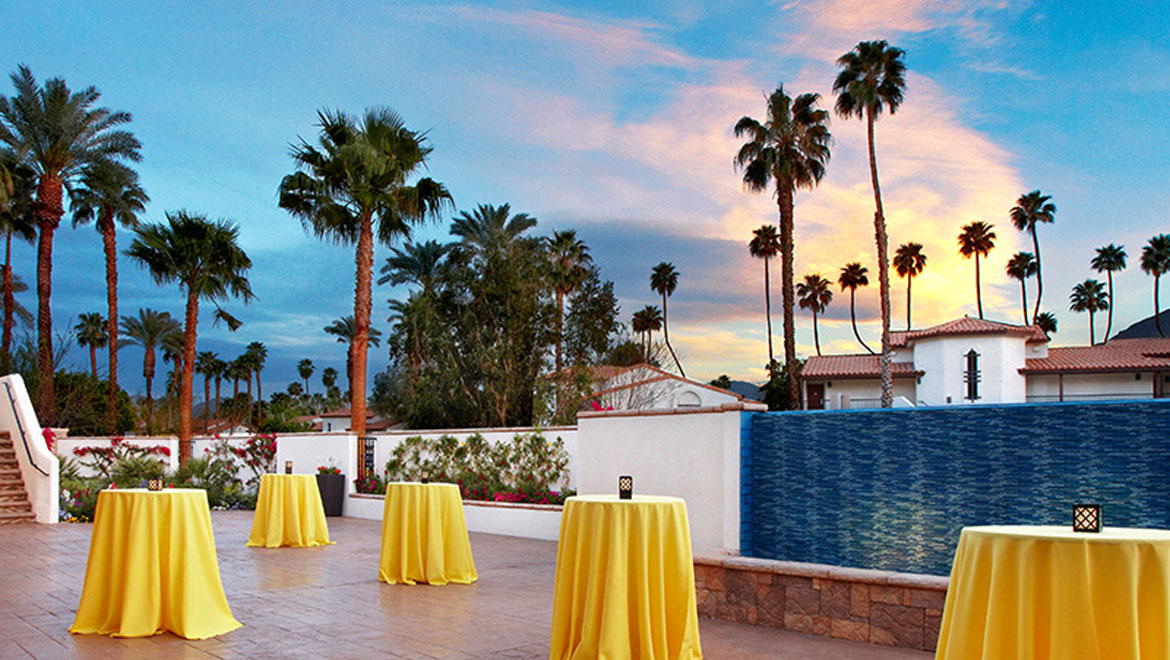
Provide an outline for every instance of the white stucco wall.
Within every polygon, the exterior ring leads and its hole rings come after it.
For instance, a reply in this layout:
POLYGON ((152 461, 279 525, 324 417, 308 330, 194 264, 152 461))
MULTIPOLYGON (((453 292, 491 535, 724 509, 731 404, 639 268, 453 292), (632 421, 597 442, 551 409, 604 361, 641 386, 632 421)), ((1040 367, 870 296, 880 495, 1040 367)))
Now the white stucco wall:
POLYGON ((717 407, 725 403, 734 403, 740 401, 737 396, 694 383, 667 376, 651 369, 635 368, 608 379, 601 390, 615 390, 603 394, 600 398, 600 403, 615 410, 662 410, 679 408, 692 409, 703 407, 717 407))
POLYGON ((916 369, 924 372, 917 393, 918 399, 929 405, 951 405, 1024 402, 1026 393, 1025 377, 1018 372, 1025 364, 1025 337, 1013 335, 967 335, 920 339, 915 342, 914 356, 916 369), (967 387, 963 379, 966 363, 965 354, 973 348, 979 355, 979 367, 982 378, 979 387, 979 398, 973 401, 966 399, 967 387))
POLYGON ((578 491, 584 494, 616 493, 618 476, 627 474, 634 476, 634 493, 677 496, 686 500, 694 552, 722 549, 738 551, 739 544, 739 496, 740 410, 707 409, 701 412, 657 412, 644 414, 616 413, 583 413, 578 417, 579 455, 578 491))
MULTIPOLYGON (((1154 373, 1120 372, 1118 373, 1084 374, 1066 374, 1063 378, 1064 401, 1141 399, 1152 398, 1154 391, 1154 373)), ((1029 401, 1036 402, 1056 401, 1060 399, 1060 377, 1056 375, 1029 375, 1027 379, 1027 396, 1029 401)))
MULTIPOLYGON (((833 379, 812 381, 812 383, 823 383, 825 387, 825 409, 841 409, 879 407, 881 394, 880 379, 833 379)), ((901 397, 912 403, 917 403, 916 394, 916 378, 894 378, 894 395, 895 401, 901 397)), ((805 403, 808 401, 807 388, 810 383, 805 381, 805 403)))
POLYGON ((38 523, 55 524, 59 520, 59 463, 56 457, 48 448, 42 434, 42 430, 21 376, 16 373, 0 378, 0 396, 3 402, 0 406, 0 429, 9 432, 21 471, 21 475, 32 510, 38 523), (8 397, 10 392, 12 397, 11 406, 8 397))

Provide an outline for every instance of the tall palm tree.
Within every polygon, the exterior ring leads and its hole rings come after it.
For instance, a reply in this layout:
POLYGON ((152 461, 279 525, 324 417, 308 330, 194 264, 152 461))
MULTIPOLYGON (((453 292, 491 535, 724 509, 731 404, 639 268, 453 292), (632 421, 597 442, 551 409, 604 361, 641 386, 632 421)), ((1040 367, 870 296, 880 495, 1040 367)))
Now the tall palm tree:
POLYGON ((818 315, 823 313, 832 299, 831 282, 817 273, 815 274, 805 274, 803 282, 796 283, 796 292, 799 298, 799 306, 803 309, 808 309, 812 311, 814 332, 814 340, 818 356, 822 355, 819 345, 818 315))
POLYGON ((909 242, 902 245, 897 249, 893 260, 893 264, 898 275, 907 279, 907 332, 912 328, 911 317, 911 304, 912 282, 913 278, 921 274, 925 268, 927 257, 922 251, 923 245, 916 242, 909 242))
MULTIPOLYGON (((1091 261, 1091 266, 1098 272, 1103 272, 1107 274, 1108 296, 1110 301, 1114 301, 1112 274, 1125 269, 1127 256, 1123 246, 1110 244, 1096 249, 1096 254, 1091 261)), ((1108 307, 1108 321, 1103 343, 1107 342, 1111 332, 1113 312, 1113 304, 1108 307)))
MULTIPOLYGON (((351 389, 354 385, 354 372, 355 361, 354 354, 356 346, 357 327, 353 316, 347 315, 336 320, 323 328, 323 332, 337 337, 337 342, 347 345, 347 381, 351 389)), ((375 328, 368 328, 367 342, 368 346, 379 347, 382 332, 375 328)))
POLYGON ((661 311, 656 306, 648 305, 633 314, 631 325, 632 330, 640 335, 642 344, 642 358, 644 363, 650 363, 651 333, 663 328, 663 317, 661 311))
POLYGON ((1033 317, 1033 324, 1038 327, 1049 337, 1057 332, 1057 319, 1051 312, 1043 312, 1033 317))
POLYGON ((221 385, 222 381, 225 377, 229 377, 229 371, 230 367, 229 363, 217 357, 211 364, 210 373, 215 383, 215 394, 213 415, 218 417, 218 408, 220 400, 221 385))
POLYGON ((443 185, 429 178, 420 178, 412 185, 408 182, 423 169, 432 150, 423 134, 406 128, 400 116, 389 108, 370 108, 359 119, 341 112, 319 111, 318 116, 321 132, 317 147, 303 140, 292 149, 296 171, 284 177, 280 185, 279 205, 302 220, 303 225, 317 237, 356 246, 356 281, 353 319, 355 324, 351 378, 351 429, 358 437, 365 436, 366 408, 366 362, 370 334, 371 290, 375 240, 387 245, 399 238, 409 237, 412 225, 437 215, 452 199, 443 185))
POLYGON ((980 319, 984 319, 981 296, 980 269, 979 260, 980 256, 986 257, 994 246, 996 235, 992 230, 993 225, 980 221, 974 221, 962 227, 962 231, 958 237, 959 251, 963 257, 968 258, 974 256, 975 266, 975 279, 977 298, 978 314, 980 319))
POLYGON ((1143 246, 1140 265, 1143 271, 1154 277, 1154 315, 1155 325, 1160 337, 1165 335, 1160 324, 1159 284, 1161 275, 1170 272, 1170 234, 1160 234, 1150 238, 1147 245, 1143 246))
POLYGON ((14 277, 11 265, 11 245, 13 236, 30 244, 37 239, 37 223, 33 211, 36 177, 32 169, 18 162, 18 155, 4 149, 0 153, 0 169, 3 173, 3 181, 0 187, 0 229, 5 234, 5 259, 0 279, 2 283, 3 311, 3 330, 0 342, 0 372, 7 374, 12 371, 12 337, 15 317, 20 316, 23 321, 28 312, 16 302, 14 294, 28 289, 22 281, 18 284, 19 278, 14 277))
POLYGON ((1016 206, 1012 207, 1009 212, 1009 216, 1016 229, 1020 231, 1027 231, 1031 234, 1036 262, 1037 294, 1034 309, 1032 315, 1034 319, 1039 314, 1043 289, 1041 259, 1036 228, 1037 223, 1053 223, 1056 210, 1056 206, 1051 202, 1051 196, 1041 194, 1040 189, 1023 194, 1018 198, 1016 206))
POLYGON ((194 371, 204 376, 205 406, 203 417, 204 425, 203 431, 205 435, 209 433, 209 423, 211 411, 210 392, 210 383, 216 372, 217 368, 217 363, 221 362, 215 352, 211 351, 201 351, 196 355, 194 371))
POLYGON ((839 274, 838 281, 842 292, 849 289, 850 295, 851 322, 855 337, 858 341, 870 354, 874 354, 873 350, 862 340, 857 329, 855 311, 855 293, 857 288, 867 286, 869 282, 867 275, 868 269, 857 262, 852 262, 842 267, 839 274))
POLYGON ((98 379, 96 353, 97 349, 105 347, 108 341, 108 336, 106 332, 106 321, 100 313, 82 313, 79 317, 79 321, 74 327, 77 342, 79 346, 88 348, 91 360, 91 372, 94 379, 98 379))
POLYGON ((116 429, 117 407, 117 356, 118 328, 116 224, 132 229, 138 227, 138 214, 144 212, 149 198, 138 182, 138 175, 131 168, 107 160, 83 168, 79 185, 70 192, 74 227, 96 220, 97 229, 102 236, 105 261, 108 317, 109 373, 109 386, 107 398, 107 424, 111 433, 116 429))
POLYGON ((328 390, 336 386, 337 370, 331 367, 327 367, 322 371, 321 378, 323 387, 328 390))
POLYGON ((239 322, 217 306, 219 301, 232 297, 238 297, 249 303, 253 296, 246 274, 252 262, 238 244, 238 228, 228 220, 210 221, 205 216, 184 211, 166 214, 166 224, 147 225, 136 230, 137 235, 127 252, 129 256, 143 264, 157 283, 178 283, 187 296, 180 391, 180 461, 184 462, 190 457, 192 426, 192 391, 200 298, 208 300, 218 307, 214 318, 225 321, 230 329, 239 328, 239 322))
MULTIPOLYGON (((737 138, 748 137, 748 141, 740 147, 734 162, 736 167, 743 170, 743 184, 749 191, 762 192, 774 183, 779 215, 779 250, 781 257, 782 302, 784 315, 785 363, 788 379, 790 408, 798 408, 800 400, 799 381, 793 376, 796 368, 794 297, 794 197, 797 189, 815 187, 823 178, 830 153, 829 112, 818 107, 819 94, 807 93, 790 99, 781 85, 766 99, 767 111, 764 123, 745 116, 736 123, 734 130, 737 138)), ((770 350, 769 365, 775 364, 770 350)))
POLYGON ((257 401, 262 403, 263 399, 261 381, 261 373, 268 354, 267 349, 263 343, 257 341, 253 341, 246 347, 245 352, 249 357, 249 362, 256 379, 257 393, 257 401))
POLYGON ((152 309, 140 308, 136 317, 126 316, 121 317, 121 332, 126 338, 119 341, 124 345, 136 345, 144 348, 143 369, 146 389, 147 411, 152 409, 152 384, 156 369, 156 358, 155 349, 161 345, 168 334, 181 332, 181 326, 178 321, 172 318, 168 312, 160 312, 152 309))
POLYGON ((681 375, 685 378, 685 373, 670 342, 669 338, 667 304, 667 299, 677 288, 679 274, 670 262, 661 262, 653 268, 650 280, 650 288, 661 295, 663 300, 662 313, 662 327, 664 334, 664 341, 681 375))
POLYGON ((64 188, 71 185, 85 167, 106 161, 140 161, 140 143, 131 133, 118 127, 132 121, 129 113, 93 107, 100 97, 98 90, 92 86, 75 92, 70 90, 62 78, 52 78, 39 85, 28 66, 21 65, 11 76, 16 92, 14 97, 0 96, 0 141, 16 152, 24 163, 34 170, 37 180, 36 200, 33 209, 39 229, 37 268, 38 314, 38 365, 40 373, 37 410, 42 422, 52 423, 56 419, 53 374, 51 303, 52 248, 54 234, 65 211, 62 202, 64 188))
POLYGON ((838 115, 846 119, 856 117, 866 122, 869 161, 875 204, 875 240, 877 251, 880 303, 882 330, 881 334, 882 346, 880 365, 882 407, 891 407, 893 400, 893 384, 890 364, 892 356, 889 333, 891 311, 889 287, 888 240, 877 167, 874 133, 874 123, 885 108, 893 116, 902 103, 906 84, 905 75, 904 50, 887 45, 885 40, 860 42, 854 49, 837 59, 840 70, 833 84, 833 92, 838 94, 835 108, 838 115))
MULTIPOLYGON (((237 400, 239 395, 239 385, 241 380, 248 380, 250 389, 251 372, 245 355, 241 355, 227 363, 226 375, 233 380, 233 402, 237 400)), ((249 400, 251 398, 249 392, 249 400)))
POLYGON ((380 270, 381 276, 376 283, 380 285, 388 283, 394 286, 406 283, 416 283, 426 294, 433 294, 435 282, 439 273, 439 267, 443 258, 451 250, 451 245, 441 244, 434 240, 422 243, 407 242, 402 249, 390 248, 394 256, 388 258, 380 270))
POLYGON ((310 359, 305 358, 299 361, 297 366, 299 376, 304 380, 305 384, 304 393, 309 394, 309 380, 315 371, 315 367, 310 359))
POLYGON ((1025 252, 1017 252, 1006 265, 1005 272, 1010 278, 1019 280, 1021 287, 1022 303, 1023 325, 1029 325, 1026 295, 1026 280, 1037 273, 1037 266, 1033 254, 1025 252))
POLYGON ((772 339, 772 331, 770 311, 770 276, 768 264, 768 260, 775 257, 780 251, 780 242, 776 226, 766 224, 753 231, 753 238, 749 243, 749 252, 752 257, 763 259, 764 271, 767 337, 769 357, 768 365, 775 364, 772 339))
POLYGON ((1095 345, 1094 323, 1093 318, 1095 312, 1109 309, 1109 297, 1101 283, 1096 280, 1088 279, 1083 282, 1075 285, 1070 296, 1070 310, 1079 312, 1088 311, 1089 315, 1090 345, 1095 345))
POLYGON ((459 216, 453 219, 450 229, 450 234, 460 238, 462 248, 468 250, 486 260, 494 255, 509 252, 513 244, 523 233, 537 224, 537 220, 525 213, 510 214, 510 204, 494 205, 480 205, 471 213, 462 210, 459 216))
MULTIPOLYGON (((576 236, 576 230, 557 231, 546 240, 550 262, 550 278, 556 297, 557 306, 555 360, 555 371, 560 379, 562 366, 564 299, 579 287, 589 273, 588 267, 592 260, 588 246, 576 236)), ((558 400, 560 396, 558 380, 558 400)))

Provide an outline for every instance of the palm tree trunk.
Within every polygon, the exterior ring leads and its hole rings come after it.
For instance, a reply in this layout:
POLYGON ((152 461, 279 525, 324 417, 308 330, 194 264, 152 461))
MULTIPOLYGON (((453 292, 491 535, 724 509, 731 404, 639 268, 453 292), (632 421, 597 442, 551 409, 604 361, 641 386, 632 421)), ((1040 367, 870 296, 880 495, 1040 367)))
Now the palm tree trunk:
POLYGON ((359 439, 366 434, 366 374, 367 352, 371 311, 373 254, 372 217, 368 210, 362 213, 356 255, 355 326, 355 336, 351 347, 352 362, 351 385, 351 430, 359 439))
POLYGON ((912 308, 911 304, 912 300, 911 293, 912 295, 912 281, 914 276, 911 272, 907 277, 907 333, 911 330, 912 326, 911 319, 911 312, 912 308))
POLYGON ((866 350, 871 354, 875 353, 861 338, 857 328, 855 314, 855 288, 850 288, 851 298, 851 319, 852 327, 855 337, 862 346, 866 350))
POLYGON ((667 295, 664 288, 662 292, 663 306, 663 321, 664 341, 672 357, 681 376, 685 377, 685 373, 674 351, 669 339, 667 305, 667 295))
POLYGON ((198 313, 198 292, 188 287, 183 349, 181 361, 181 376, 179 398, 179 422, 180 464, 185 464, 190 457, 191 451, 193 387, 194 363, 196 348, 198 313))
POLYGON ((1041 259, 1035 222, 1030 226, 1036 260, 1037 292, 1032 318, 1035 319, 1040 312, 1041 299, 1043 290, 1042 284, 1041 267, 1041 259))
POLYGON ((1159 288, 1160 274, 1155 274, 1154 301, 1155 313, 1154 317, 1155 321, 1155 325, 1160 337, 1165 337, 1160 324, 1159 288))
POLYGON ((817 354, 819 356, 821 355, 821 351, 819 345, 819 335, 817 317, 817 311, 814 305, 813 310, 814 340, 816 348, 817 354))
POLYGON ((774 357, 772 335, 772 328, 770 312, 770 278, 768 264, 768 259, 765 255, 764 260, 765 290, 767 334, 769 360, 767 365, 770 373, 774 362, 774 357))
POLYGON ((881 196, 876 160, 874 133, 874 116, 872 109, 867 111, 867 134, 871 176, 876 208, 874 219, 875 227, 875 240, 877 248, 880 302, 881 310, 881 337, 882 349, 880 361, 881 393, 881 406, 885 408, 892 407, 893 397, 893 384, 891 370, 891 353, 889 332, 890 314, 888 239, 881 196))
POLYGON ((215 403, 215 413, 218 417, 218 405, 220 398, 221 382, 221 378, 217 372, 215 379, 215 392, 216 396, 215 403))
POLYGON ((1090 341, 1090 346, 1095 345, 1094 322, 1094 311, 1090 307, 1089 312, 1089 319, 1090 341))
POLYGON ((11 230, 6 235, 5 261, 2 274, 3 298, 3 323, 2 340, 0 340, 0 369, 5 375, 12 372, 11 353, 15 308, 11 262, 11 230))
POLYGON ((205 386, 205 409, 203 414, 204 426, 203 432, 205 436, 209 433, 210 397, 210 377, 208 374, 204 374, 205 386))
POLYGON ((97 372, 96 359, 96 347, 93 343, 88 346, 91 360, 91 372, 94 379, 97 380, 98 376, 97 372))
POLYGON ((155 367, 155 354, 152 346, 145 347, 144 358, 144 367, 143 372, 146 388, 146 396, 148 415, 152 410, 152 383, 155 367))
POLYGON ((562 398, 562 392, 563 376, 561 372, 562 368, 563 318, 563 292, 558 287, 556 291, 557 309, 557 336, 555 350, 555 369, 556 387, 555 392, 554 411, 559 412, 562 398))
POLYGON ((108 371, 107 422, 108 432, 112 434, 117 432, 117 417, 118 367, 117 363, 118 349, 117 261, 115 229, 113 218, 107 214, 101 225, 105 257, 108 313, 107 320, 108 348, 108 371))
POLYGON ((977 304, 979 319, 983 321, 983 311, 981 299, 980 270, 979 254, 977 250, 974 255, 975 259, 975 278, 977 297, 977 304))
POLYGON ((1107 271, 1108 286, 1109 304, 1107 319, 1107 328, 1104 336, 1103 343, 1107 343, 1111 330, 1113 311, 1114 300, 1113 296, 1112 271, 1107 271))
POLYGON ((1023 323, 1025 326, 1029 325, 1028 320, 1026 297, 1026 276, 1020 280, 1021 282, 1022 309, 1023 317, 1023 323))
POLYGON ((794 371, 796 367, 794 293, 794 210, 793 185, 789 181, 780 182, 779 200, 780 206, 780 237, 781 241, 783 326, 785 355, 785 368, 788 390, 788 410, 800 409, 800 396, 799 384, 794 376, 794 371))
POLYGON ((62 182, 58 175, 44 175, 40 180, 37 191, 36 214, 40 230, 39 234, 37 268, 38 314, 38 364, 40 379, 38 387, 38 398, 37 413, 42 425, 52 425, 56 422, 55 407, 53 352, 52 343, 51 287, 53 237, 64 211, 62 204, 62 182))
POLYGON ((255 410, 253 417, 258 427, 260 420, 261 405, 263 401, 261 378, 261 369, 257 368, 255 375, 256 376, 257 400, 254 410, 255 410))

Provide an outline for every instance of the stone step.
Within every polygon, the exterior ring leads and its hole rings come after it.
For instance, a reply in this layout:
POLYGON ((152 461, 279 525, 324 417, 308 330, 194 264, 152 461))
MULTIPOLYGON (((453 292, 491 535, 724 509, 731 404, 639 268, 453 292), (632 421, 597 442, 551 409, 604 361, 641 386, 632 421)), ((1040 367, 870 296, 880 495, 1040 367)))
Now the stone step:
POLYGON ((10 524, 27 523, 35 522, 36 518, 35 514, 30 511, 24 512, 17 512, 11 513, 0 511, 0 525, 10 524))
POLYGON ((31 511, 31 506, 27 499, 22 501, 18 500, 0 501, 0 513, 7 512, 31 511))
POLYGON ((23 481, 18 478, 0 478, 0 491, 11 490, 18 490, 22 492, 24 491, 23 481))
POLYGON ((0 467, 0 479, 13 479, 11 478, 20 479, 21 477, 21 473, 19 467, 0 467))

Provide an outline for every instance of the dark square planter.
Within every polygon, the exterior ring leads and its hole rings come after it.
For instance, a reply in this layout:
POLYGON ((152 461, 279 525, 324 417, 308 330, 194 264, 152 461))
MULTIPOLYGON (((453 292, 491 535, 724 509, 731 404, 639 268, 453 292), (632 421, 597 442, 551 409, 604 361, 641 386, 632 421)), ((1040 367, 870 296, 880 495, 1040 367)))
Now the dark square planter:
POLYGON ((316 478, 326 516, 342 516, 345 493, 345 474, 317 474, 316 478))

